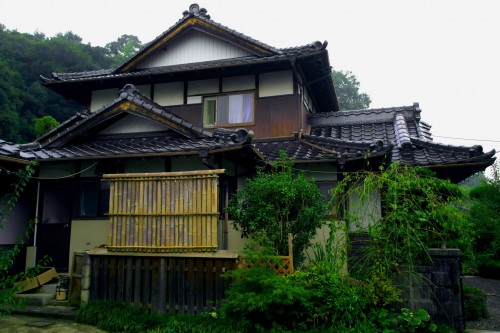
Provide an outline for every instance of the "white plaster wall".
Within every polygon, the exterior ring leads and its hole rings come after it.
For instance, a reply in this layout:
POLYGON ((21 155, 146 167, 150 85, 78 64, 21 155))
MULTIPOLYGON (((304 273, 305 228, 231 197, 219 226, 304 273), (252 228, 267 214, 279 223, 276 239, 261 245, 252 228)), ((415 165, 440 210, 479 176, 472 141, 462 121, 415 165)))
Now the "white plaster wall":
POLYGON ((207 94, 215 93, 219 93, 219 79, 208 79, 204 80, 188 81, 188 90, 187 94, 190 96, 200 95, 207 94))
POLYGON ((149 98, 151 98, 151 85, 139 85, 135 87, 139 90, 140 93, 149 98))
POLYGON ((236 91, 251 90, 255 89, 255 75, 246 75, 244 76, 228 77, 222 79, 222 92, 229 92, 236 91))
POLYGON ((73 220, 71 225, 69 265, 70 272, 72 272, 73 258, 73 254, 76 252, 82 252, 108 243, 108 236, 111 230, 109 220, 73 220))
MULTIPOLYGON (((30 208, 32 203, 26 191, 21 196, 9 216, 6 217, 2 224, 2 228, 0 230, 0 245, 8 245, 15 244, 18 239, 23 235, 24 231, 32 217, 30 214, 31 210, 30 208)), ((0 207, 4 208, 5 202, 4 195, 10 192, 6 183, 6 191, 1 191, 0 207)))
POLYGON ((118 97, 118 89, 112 88, 113 89, 96 90, 92 91, 91 101, 90 106, 90 111, 93 112, 99 109, 105 105, 110 104, 114 99, 118 97))
POLYGON ((348 208, 349 215, 356 217, 356 223, 351 223, 349 227, 351 231, 354 231, 367 228, 371 224, 375 223, 379 221, 381 217, 381 200, 380 193, 373 191, 366 193, 360 194, 361 193, 351 192, 349 199, 348 208))
POLYGON ((206 170, 208 169, 202 162, 200 157, 197 154, 196 156, 189 157, 191 156, 185 157, 176 157, 172 158, 171 163, 171 171, 174 172, 187 171, 206 170))
POLYGON ((202 96, 191 96, 187 97, 187 104, 200 104, 202 101, 202 96))
POLYGON ((39 172, 39 178, 57 178, 71 175, 75 173, 75 165, 71 163, 59 163, 47 164, 43 163, 45 164, 40 165, 39 172))
POLYGON ((331 165, 327 165, 324 163, 318 164, 314 164, 296 164, 293 168, 303 171, 305 175, 309 178, 313 178, 317 181, 337 181, 337 168, 331 165))
POLYGON ((265 73, 259 74, 259 97, 264 97, 284 95, 293 94, 293 74, 291 70, 282 71, 265 73))
POLYGON ((181 105, 184 103, 184 82, 173 82, 169 83, 156 84, 154 87, 154 101, 162 106, 181 105))
POLYGON ((124 165, 124 173, 144 173, 161 172, 165 172, 165 161, 161 158, 146 158, 142 159, 133 159, 125 160, 124 165))
POLYGON ((134 133, 143 133, 150 132, 163 131, 167 129, 165 126, 149 119, 134 115, 130 114, 119 120, 115 122, 110 126, 101 131, 100 134, 111 134, 134 133))

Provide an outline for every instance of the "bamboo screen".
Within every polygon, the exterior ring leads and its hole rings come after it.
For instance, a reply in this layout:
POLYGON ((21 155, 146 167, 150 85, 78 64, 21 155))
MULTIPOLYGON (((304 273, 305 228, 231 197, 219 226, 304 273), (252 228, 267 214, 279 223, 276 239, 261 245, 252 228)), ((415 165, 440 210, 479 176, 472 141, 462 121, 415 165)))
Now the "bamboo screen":
POLYGON ((219 219, 218 204, 218 176, 225 170, 209 170, 207 171, 176 172, 133 174, 107 174, 102 177, 110 183, 110 206, 109 210, 110 228, 108 243, 108 250, 115 251, 160 252, 193 251, 209 251, 217 249, 217 224, 219 219))

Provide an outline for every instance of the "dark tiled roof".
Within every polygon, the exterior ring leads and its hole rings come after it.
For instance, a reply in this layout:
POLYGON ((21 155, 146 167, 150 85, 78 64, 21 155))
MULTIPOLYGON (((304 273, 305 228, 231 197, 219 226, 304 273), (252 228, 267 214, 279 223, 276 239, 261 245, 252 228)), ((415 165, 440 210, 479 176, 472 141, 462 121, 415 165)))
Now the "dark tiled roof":
POLYGON ((71 118, 33 143, 15 146, 5 145, 4 154, 0 142, 0 154, 4 155, 9 152, 24 159, 72 159, 106 157, 183 154, 187 155, 206 151, 231 149, 244 146, 251 142, 254 133, 245 129, 228 130, 224 129, 217 129, 212 132, 199 128, 170 112, 141 94, 133 85, 127 85, 120 91, 120 95, 111 103, 94 112, 80 113, 71 118), (99 135, 95 128, 98 128, 109 119, 113 120, 118 112, 127 113, 136 113, 165 125, 165 131, 157 133, 134 133, 114 135, 99 135))
POLYGON ((484 153, 481 146, 468 147, 447 145, 433 142, 429 124, 420 121, 421 110, 416 102, 413 106, 347 111, 333 113, 309 115, 312 126, 311 131, 311 137, 327 139, 335 139, 341 141, 349 140, 356 141, 372 141, 381 140, 384 147, 393 144, 392 155, 392 161, 402 164, 416 166, 426 166, 483 162, 487 164, 493 161, 494 151, 484 153))
POLYGON ((261 63, 277 61, 286 59, 291 56, 295 57, 317 52, 325 49, 328 43, 316 41, 305 45, 285 48, 276 48, 227 27, 210 19, 210 16, 206 14, 206 10, 195 4, 190 6, 189 11, 185 11, 182 18, 176 23, 152 41, 148 43, 131 58, 121 65, 114 69, 108 69, 91 71, 68 73, 53 73, 51 78, 41 77, 42 81, 46 83, 69 81, 78 81, 146 75, 170 73, 240 65, 261 63), (214 61, 178 65, 162 67, 150 68, 142 70, 124 71, 121 70, 125 65, 133 61, 149 48, 155 45, 190 18, 196 18, 232 36, 239 40, 252 44, 268 52, 264 55, 256 55, 251 57, 247 57, 232 59, 225 59, 214 61))
POLYGON ((207 69, 224 67, 265 63, 270 63, 287 59, 289 55, 276 55, 262 58, 247 57, 243 58, 225 59, 213 61, 176 65, 143 69, 130 72, 118 72, 114 69, 97 71, 91 71, 71 73, 53 73, 51 78, 41 77, 42 82, 49 84, 59 82, 74 82, 109 79, 146 76, 172 73, 207 69))
POLYGON ((369 154, 379 154, 386 155, 390 150, 391 146, 384 146, 382 141, 369 142, 340 140, 332 138, 323 138, 312 135, 305 135, 294 137, 277 139, 255 140, 254 147, 265 157, 267 161, 272 162, 280 158, 279 152, 283 151, 292 159, 296 162, 322 161, 327 160, 331 161, 340 159, 344 160, 363 159, 369 154))
POLYGON ((124 102, 128 102, 138 107, 133 110, 130 107, 127 111, 131 113, 139 113, 167 125, 171 124, 171 129, 175 131, 179 131, 184 135, 189 137, 193 136, 200 137, 211 137, 212 133, 197 127, 181 118, 171 113, 161 106, 152 101, 140 93, 133 85, 129 84, 124 87, 120 92, 119 96, 109 104, 93 112, 80 113, 72 117, 47 134, 39 138, 36 142, 42 147, 54 147, 61 144, 58 142, 65 142, 69 139, 74 140, 75 136, 83 134, 99 123, 103 122, 114 115, 113 110, 121 106, 124 102))
POLYGON ((14 155, 19 152, 19 145, 10 143, 3 140, 0 140, 0 155, 3 156, 10 156, 14 155))
POLYGON ((78 159, 85 158, 137 156, 172 155, 182 154, 183 155, 195 154, 204 151, 209 151, 221 149, 226 149, 234 147, 241 146, 241 143, 235 142, 229 139, 209 138, 186 138, 179 134, 172 131, 168 131, 163 133, 156 133, 137 135, 133 136, 114 135, 98 137, 92 140, 83 143, 71 144, 62 147, 50 148, 26 149, 20 152, 20 157, 28 159, 78 159))
POLYGON ((154 81, 159 83, 179 80, 183 81, 196 78, 211 77, 223 75, 241 75, 255 72, 288 69, 294 66, 302 74, 304 86, 308 88, 312 98, 319 112, 339 111, 339 107, 330 73, 331 71, 327 50, 327 42, 314 42, 300 46, 285 48, 276 48, 231 29, 212 20, 205 10, 197 5, 192 5, 178 22, 145 46, 136 54, 121 65, 114 69, 67 73, 52 73, 51 77, 40 77, 42 84, 68 98, 84 105, 88 103, 89 95, 92 90, 110 88, 124 85, 125 83, 144 84, 154 81), (171 38, 190 28, 206 30, 211 34, 248 50, 251 55, 244 57, 149 68, 139 68, 141 63, 150 56, 154 55, 171 38))

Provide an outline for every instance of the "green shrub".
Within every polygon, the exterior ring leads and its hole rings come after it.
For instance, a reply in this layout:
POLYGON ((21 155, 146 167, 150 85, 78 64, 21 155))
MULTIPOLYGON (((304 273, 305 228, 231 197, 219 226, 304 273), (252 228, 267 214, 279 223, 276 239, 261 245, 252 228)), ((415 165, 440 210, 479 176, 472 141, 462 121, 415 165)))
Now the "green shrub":
POLYGON ((340 276, 339 273, 331 271, 330 268, 324 265, 311 265, 306 269, 295 273, 288 278, 295 284, 304 288, 308 293, 308 297, 307 302, 303 304, 303 309, 302 320, 311 323, 315 327, 343 327, 345 328, 354 327, 359 323, 367 319, 365 314, 369 308, 370 303, 361 284, 355 280, 340 276))
POLYGON ((99 328, 107 331, 120 332, 144 332, 149 329, 159 326, 165 321, 160 315, 149 315, 143 311, 126 304, 118 302, 106 301, 100 301, 98 302, 90 302, 80 307, 77 311, 75 320, 78 322, 97 326, 99 328))
POLYGON ((500 260, 496 260, 491 258, 485 257, 487 258, 482 258, 479 260, 478 269, 478 273, 481 277, 500 280, 500 260))
POLYGON ((228 211, 233 221, 234 227, 242 233, 242 237, 255 239, 262 241, 263 236, 271 243, 276 255, 288 255, 289 251, 288 234, 293 234, 293 252, 294 266, 299 267, 305 258, 304 250, 308 248, 318 229, 323 224, 326 211, 326 205, 323 200, 323 196, 313 179, 309 179, 302 173, 295 173, 292 168, 293 163, 284 152, 280 151, 281 160, 277 161, 269 172, 258 171, 256 177, 246 180, 244 188, 238 190, 229 203, 228 211))
POLYGON ((220 319, 216 313, 205 313, 198 315, 194 315, 184 314, 180 315, 164 314, 155 313, 149 314, 141 310, 120 302, 104 301, 98 301, 96 302, 89 302, 78 309, 75 320, 78 322, 95 326, 103 330, 113 332, 120 332, 179 333, 233 333, 245 332, 244 328, 240 322, 233 322, 228 320, 220 319))
POLYGON ((464 301, 464 309, 465 319, 469 321, 475 321, 480 320, 489 316, 489 315, 486 303, 486 295, 480 288, 467 286, 463 285, 464 301))
POLYGON ((222 302, 221 311, 225 318, 235 321, 241 321, 249 324, 257 329, 269 329, 272 327, 290 329, 298 329, 300 325, 305 317, 306 309, 306 303, 308 303, 308 291, 285 276, 277 275, 273 270, 262 268, 258 268, 241 271, 235 271, 231 276, 235 279, 231 284, 227 292, 226 297, 222 302))
POLYGON ((478 271, 479 276, 500 279, 500 164, 496 162, 493 168, 493 177, 471 189, 469 195, 471 202, 468 212, 469 218, 474 227, 475 232, 474 249, 477 257, 478 271))

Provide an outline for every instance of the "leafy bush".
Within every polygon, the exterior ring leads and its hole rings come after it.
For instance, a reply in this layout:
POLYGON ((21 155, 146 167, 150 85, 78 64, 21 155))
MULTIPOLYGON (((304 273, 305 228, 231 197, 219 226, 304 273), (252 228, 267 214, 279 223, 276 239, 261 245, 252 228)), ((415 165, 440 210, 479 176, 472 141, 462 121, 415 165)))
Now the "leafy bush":
POLYGON ((338 272, 333 272, 330 268, 325 265, 310 265, 307 270, 298 271, 288 278, 292 283, 304 288, 307 292, 307 301, 303 305, 303 310, 302 319, 306 322, 311 323, 313 327, 326 327, 347 328, 354 327, 367 319, 365 314, 371 305, 369 300, 366 296, 364 288, 360 282, 346 277, 342 277, 338 272))
POLYGON ((486 295, 480 288, 467 286, 463 285, 464 303, 464 309, 465 319, 469 321, 475 321, 480 320, 489 316, 488 309, 486 303, 486 295))
POLYGON ((271 243, 277 255, 288 255, 288 233, 293 234, 293 254, 295 267, 299 267, 305 257, 304 250, 308 247, 318 228, 322 225, 326 210, 326 205, 320 192, 314 181, 301 174, 294 174, 292 168, 293 162, 281 151, 281 160, 277 161, 270 172, 258 171, 257 176, 245 182, 245 186, 236 193, 231 199, 228 210, 237 230, 241 231, 243 237, 257 239, 267 238, 271 243))
POLYGON ((426 333, 429 332, 454 332, 454 330, 442 327, 441 328, 432 322, 429 313, 423 309, 418 309, 414 312, 410 311, 409 309, 403 308, 398 312, 394 311, 393 309, 389 310, 382 308, 375 308, 370 313, 370 319, 373 324, 371 331, 362 325, 358 327, 362 332, 373 332, 395 333, 418 332, 426 333))
POLYGON ((474 249, 477 256, 477 260, 479 275, 491 278, 500 279, 500 166, 497 162, 493 167, 493 178, 484 182, 477 186, 471 189, 469 195, 471 199, 472 203, 468 212, 470 221, 474 226, 476 232, 474 245, 474 249))
POLYGON ((75 320, 78 322, 92 325, 104 330, 114 332, 125 332, 130 333, 134 332, 163 333, 234 333, 245 332, 244 328, 240 323, 219 319, 216 313, 203 313, 199 315, 180 315, 160 314, 156 313, 150 314, 126 304, 118 302, 106 301, 99 301, 95 302, 90 302, 80 307, 77 311, 75 320))
POLYGON ((306 309, 306 305, 309 301, 309 293, 304 287, 294 283, 286 277, 276 274, 273 270, 265 268, 254 268, 252 269, 231 272, 231 276, 234 280, 231 284, 226 294, 226 298, 222 302, 221 311, 225 318, 235 321, 241 321, 259 329, 268 329, 275 327, 290 329, 298 329, 300 325, 305 317, 306 309))

